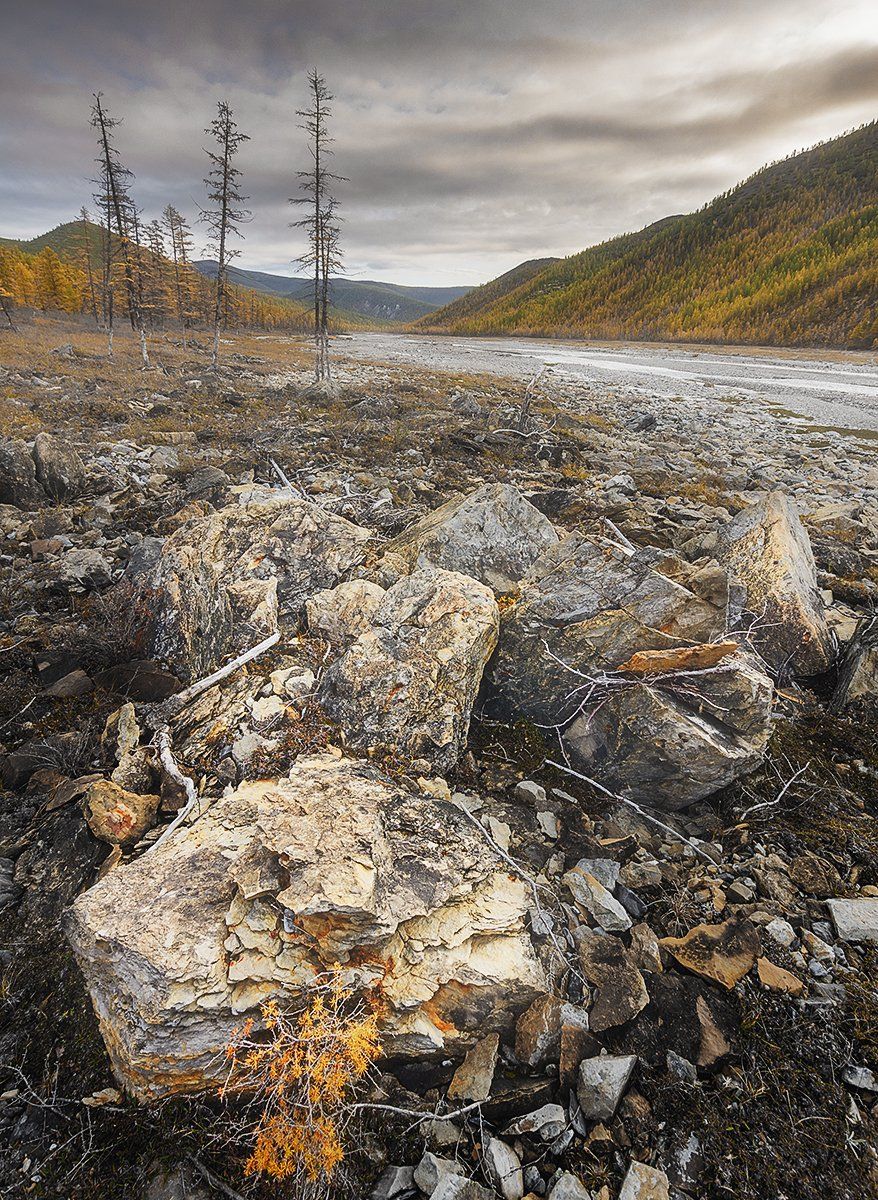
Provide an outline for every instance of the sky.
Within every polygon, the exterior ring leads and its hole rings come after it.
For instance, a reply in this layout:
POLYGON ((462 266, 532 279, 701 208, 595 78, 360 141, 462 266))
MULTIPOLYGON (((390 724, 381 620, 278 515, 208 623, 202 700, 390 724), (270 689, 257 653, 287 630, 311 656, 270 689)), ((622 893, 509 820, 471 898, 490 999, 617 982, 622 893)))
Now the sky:
MULTIPOLYGON (((873 0, 250 0, 0 0, 0 236, 29 238, 73 217, 91 198, 95 146, 88 119, 92 92, 100 89, 112 114, 123 119, 117 139, 124 161, 135 173, 134 197, 150 219, 171 202, 194 221, 204 200, 204 131, 220 98, 230 101, 241 130, 250 136, 238 156, 252 213, 237 265, 290 275, 303 248, 288 199, 296 193, 296 171, 307 165, 307 146, 295 114, 306 100, 306 72, 316 65, 334 94, 335 169, 339 173, 348 275, 410 284, 471 285, 484 281, 528 258, 568 254, 668 215, 694 210, 766 163, 878 117, 878 4, 873 0)), ((203 252, 206 234, 196 226, 196 247, 203 252)))

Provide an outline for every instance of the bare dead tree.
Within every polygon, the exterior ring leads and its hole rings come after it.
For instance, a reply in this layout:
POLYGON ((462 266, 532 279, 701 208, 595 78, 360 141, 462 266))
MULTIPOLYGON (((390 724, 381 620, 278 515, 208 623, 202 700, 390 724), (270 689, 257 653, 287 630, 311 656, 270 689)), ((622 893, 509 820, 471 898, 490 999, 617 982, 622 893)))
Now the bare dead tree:
POLYGON ((311 167, 297 173, 301 195, 290 199, 290 203, 304 207, 306 214, 292 225, 305 231, 308 248, 299 260, 313 277, 313 311, 315 354, 315 378, 318 382, 330 379, 328 315, 330 302, 331 276, 343 268, 337 201, 332 192, 333 184, 343 179, 329 170, 327 163, 333 152, 328 126, 332 113, 331 102, 333 98, 324 79, 315 68, 309 72, 308 80, 310 99, 308 107, 297 112, 301 128, 307 133, 311 167))
POLYGON ((80 210, 81 242, 81 252, 87 280, 91 308, 96 324, 100 325, 94 274, 92 263, 92 253, 90 223, 90 217, 86 207, 82 206, 80 210))
POLYGON ((204 132, 216 142, 217 150, 205 149, 210 166, 205 182, 212 207, 201 210, 201 216, 209 231, 210 245, 217 257, 213 322, 212 366, 216 370, 218 363, 220 329, 224 318, 229 261, 241 252, 229 248, 229 237, 243 237, 239 225, 250 219, 251 214, 244 206, 247 199, 240 187, 242 172, 233 163, 242 142, 249 140, 249 136, 239 131, 228 102, 220 101, 217 106, 217 115, 204 132))
POLYGON ((98 131, 100 182, 102 193, 96 198, 107 213, 108 243, 115 236, 118 256, 122 264, 130 319, 133 327, 139 336, 141 355, 144 367, 150 367, 143 315, 139 300, 131 248, 131 236, 136 224, 137 213, 130 192, 134 174, 124 166, 113 140, 113 130, 121 123, 119 118, 111 118, 102 106, 102 93, 95 93, 92 109, 91 125, 98 131))
POLYGON ((174 292, 177 314, 180 325, 184 351, 187 347, 187 334, 190 319, 189 284, 188 273, 193 244, 191 232, 181 213, 169 204, 163 212, 164 226, 168 236, 172 256, 174 292))

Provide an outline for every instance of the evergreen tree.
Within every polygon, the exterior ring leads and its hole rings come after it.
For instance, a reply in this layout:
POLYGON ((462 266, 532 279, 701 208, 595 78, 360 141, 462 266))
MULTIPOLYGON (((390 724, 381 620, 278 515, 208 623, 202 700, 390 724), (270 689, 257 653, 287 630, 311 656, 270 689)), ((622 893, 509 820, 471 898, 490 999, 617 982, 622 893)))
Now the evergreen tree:
POLYGON ((218 365, 220 328, 225 318, 228 266, 231 259, 238 256, 240 251, 229 248, 229 237, 243 237, 239 225, 250 218, 250 212, 244 207, 247 197, 242 193, 240 183, 243 174, 233 163, 241 144, 250 138, 238 130, 229 103, 220 100, 217 106, 217 115, 204 132, 216 142, 216 150, 205 149, 210 166, 205 182, 212 207, 202 210, 202 219, 208 227, 211 247, 217 258, 217 266, 213 312, 213 334, 212 365, 215 370, 218 365))

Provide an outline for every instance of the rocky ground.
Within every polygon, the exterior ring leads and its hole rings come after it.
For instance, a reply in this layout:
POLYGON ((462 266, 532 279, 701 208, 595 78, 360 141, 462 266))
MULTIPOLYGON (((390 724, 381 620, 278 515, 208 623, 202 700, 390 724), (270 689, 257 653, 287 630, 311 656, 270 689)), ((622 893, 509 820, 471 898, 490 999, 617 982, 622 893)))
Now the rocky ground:
POLYGON ((751 405, 635 396, 546 379, 539 386, 340 359, 334 389, 311 388, 306 348, 280 339, 230 338, 216 375, 198 344, 157 343, 158 370, 141 372, 127 343, 108 364, 97 336, 40 323, 0 342, 0 515, 3 822, 0 831, 0 1194, 63 1197, 302 1196, 324 1186, 247 1174, 249 1108, 240 1096, 216 1094, 236 1031, 272 1000, 295 1007, 314 980, 337 968, 348 987, 375 1000, 384 1049, 347 1112, 347 1154, 330 1187, 340 1195, 460 1200, 832 1197, 878 1196, 878 762, 873 725, 878 663, 870 621, 878 588, 878 467, 861 443, 795 432, 751 405))

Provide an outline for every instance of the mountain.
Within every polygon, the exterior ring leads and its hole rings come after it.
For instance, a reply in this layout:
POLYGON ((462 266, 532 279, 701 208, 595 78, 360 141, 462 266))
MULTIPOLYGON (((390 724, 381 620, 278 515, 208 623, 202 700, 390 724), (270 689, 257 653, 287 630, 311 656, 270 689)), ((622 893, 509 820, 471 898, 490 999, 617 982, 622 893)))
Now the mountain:
POLYGON ((555 263, 510 289, 505 275, 418 324, 418 328, 466 334, 569 336, 608 339, 701 341, 719 343, 865 347, 878 346, 878 126, 878 121, 767 167, 695 213, 667 218, 638 232, 618 237, 555 263))
POLYGON ((454 325, 471 317, 510 294, 559 260, 555 258, 540 258, 526 261, 489 282, 466 292, 431 315, 421 318, 418 327, 440 329, 446 326, 454 325))
MULTIPOLYGON (((339 310, 385 323, 410 323, 467 294, 471 289, 464 287, 420 287, 338 277, 333 280, 332 287, 333 302, 339 310)), ((229 270, 230 280, 239 285, 275 295, 294 299, 307 305, 311 292, 312 280, 302 277, 291 277, 247 270, 233 266, 229 270)), ((210 278, 215 276, 217 265, 214 260, 203 260, 192 264, 204 275, 210 278)))
MULTIPOLYGON (((23 240, 0 238, 0 246, 4 245, 17 248, 28 254, 36 254, 47 247, 53 250, 63 259, 79 258, 83 251, 83 226, 80 220, 64 223, 45 233, 31 239, 23 240)), ((101 231, 99 225, 87 221, 88 234, 93 256, 97 259, 101 244, 101 231)))

